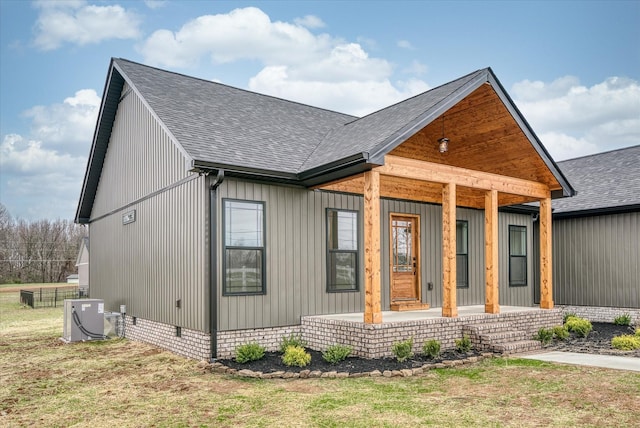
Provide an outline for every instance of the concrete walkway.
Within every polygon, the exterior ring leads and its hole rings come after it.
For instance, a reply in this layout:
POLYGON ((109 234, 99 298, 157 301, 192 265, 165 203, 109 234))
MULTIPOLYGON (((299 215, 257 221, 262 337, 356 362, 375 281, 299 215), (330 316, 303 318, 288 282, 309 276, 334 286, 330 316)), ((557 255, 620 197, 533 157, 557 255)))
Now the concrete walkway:
POLYGON ((640 358, 619 356, 603 355, 599 355, 568 352, 552 351, 539 353, 523 355, 517 357, 528 359, 570 364, 598 367, 634 371, 640 372, 640 358))

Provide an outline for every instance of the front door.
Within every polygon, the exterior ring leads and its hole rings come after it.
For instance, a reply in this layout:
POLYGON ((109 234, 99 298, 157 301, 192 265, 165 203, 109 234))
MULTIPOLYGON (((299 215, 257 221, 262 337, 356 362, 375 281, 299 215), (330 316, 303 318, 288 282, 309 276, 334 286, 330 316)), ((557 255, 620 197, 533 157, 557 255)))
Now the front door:
POLYGON ((420 252, 419 248, 420 238, 419 233, 420 229, 419 216, 404 214, 390 214, 390 240, 391 244, 390 255, 390 296, 392 307, 406 303, 420 302, 420 252))

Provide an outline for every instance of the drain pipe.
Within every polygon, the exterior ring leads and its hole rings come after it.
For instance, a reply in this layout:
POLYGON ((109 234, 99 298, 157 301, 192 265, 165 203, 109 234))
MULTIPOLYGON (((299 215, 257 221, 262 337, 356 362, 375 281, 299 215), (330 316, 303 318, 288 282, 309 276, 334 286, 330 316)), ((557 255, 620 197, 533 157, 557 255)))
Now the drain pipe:
POLYGON ((210 238, 209 242, 210 248, 209 284, 210 298, 210 362, 215 362, 217 355, 217 290, 218 286, 217 281, 218 250, 217 233, 217 222, 218 218, 217 211, 217 190, 224 180, 224 170, 219 169, 215 178, 210 185, 209 200, 209 218, 210 238))

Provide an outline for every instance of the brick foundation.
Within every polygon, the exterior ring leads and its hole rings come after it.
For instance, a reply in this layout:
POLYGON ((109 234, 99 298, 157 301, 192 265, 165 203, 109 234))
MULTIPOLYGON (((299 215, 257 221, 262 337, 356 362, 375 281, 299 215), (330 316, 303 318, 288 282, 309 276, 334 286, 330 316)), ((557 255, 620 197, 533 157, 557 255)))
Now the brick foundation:
POLYGON ((176 326, 166 324, 139 318, 135 319, 137 324, 133 325, 133 317, 127 315, 125 321, 125 337, 129 339, 144 342, 162 348, 179 355, 198 360, 209 360, 210 352, 210 335, 204 332, 183 328, 181 328, 181 337, 176 337, 176 326))
POLYGON ((235 350, 237 346, 253 342, 256 342, 267 349, 267 351, 274 351, 278 350, 283 337, 287 337, 291 335, 301 335, 301 325, 294 326, 278 327, 270 328, 241 330, 223 331, 217 333, 217 354, 218 358, 230 358, 235 356, 235 350))
POLYGON ((577 306, 563 305, 562 306, 558 305, 557 308, 562 310, 563 314, 568 313, 573 313, 582 318, 585 318, 593 322, 602 322, 613 323, 614 319, 620 315, 629 314, 632 319, 631 325, 640 325, 640 309, 634 308, 612 307, 577 306))
MULTIPOLYGON (((514 329, 524 331, 531 337, 542 327, 551 327, 562 323, 562 310, 554 309, 493 314, 482 314, 453 318, 438 318, 410 321, 404 321, 375 325, 343 320, 329 319, 319 316, 302 317, 301 325, 256 329, 222 331, 217 333, 217 358, 234 358, 236 347, 243 344, 256 342, 270 351, 277 351, 283 338, 292 335, 301 335, 311 349, 321 351, 334 344, 350 345, 353 349, 353 355, 365 358, 379 358, 392 356, 391 348, 394 343, 413 336, 414 342, 414 352, 420 352, 425 340, 434 339, 441 341, 442 350, 455 348, 455 340, 462 337, 463 327, 467 325, 502 322, 510 324, 514 329)), ((210 337, 208 333, 182 328, 181 337, 177 337, 175 326, 138 318, 134 326, 132 317, 127 315, 125 322, 125 336, 130 339, 148 343, 186 357, 198 360, 210 360, 210 337)))

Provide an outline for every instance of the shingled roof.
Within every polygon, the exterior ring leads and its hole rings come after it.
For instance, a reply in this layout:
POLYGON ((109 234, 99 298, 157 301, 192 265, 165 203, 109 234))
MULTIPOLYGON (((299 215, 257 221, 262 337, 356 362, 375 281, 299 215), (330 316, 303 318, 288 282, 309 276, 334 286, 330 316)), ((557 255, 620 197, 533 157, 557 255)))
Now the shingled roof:
POLYGON ((502 87, 490 68, 482 69, 421 94, 361 118, 235 88, 225 85, 147 66, 126 60, 113 58, 110 67, 75 221, 87 222, 91 211, 122 90, 126 83, 136 92, 185 156, 188 168, 195 171, 223 169, 227 175, 276 181, 299 185, 311 186, 350 176, 382 164, 386 154, 426 126, 483 84, 490 83, 548 168, 561 185, 563 196, 570 196, 574 191, 502 87))
POLYGON ((553 200, 554 216, 587 215, 601 213, 640 210, 640 145, 558 162, 558 165, 577 191, 577 195, 571 198, 553 200))

